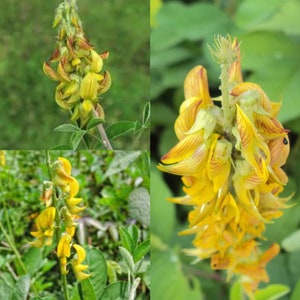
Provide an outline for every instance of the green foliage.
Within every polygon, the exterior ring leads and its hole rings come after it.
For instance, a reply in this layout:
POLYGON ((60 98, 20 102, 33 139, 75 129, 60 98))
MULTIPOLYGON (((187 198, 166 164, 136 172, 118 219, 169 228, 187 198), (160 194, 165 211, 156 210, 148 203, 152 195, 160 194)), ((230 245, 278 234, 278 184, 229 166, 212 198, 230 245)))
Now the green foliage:
MULTIPOLYGON (((283 216, 267 226, 266 236, 269 240, 261 245, 266 248, 273 242, 281 244, 285 251, 269 263, 267 269, 270 279, 270 286, 265 290, 267 284, 262 284, 259 288, 264 290, 257 295, 264 295, 270 291, 278 298, 281 292, 276 290, 276 284, 284 284, 288 287, 282 287, 281 299, 290 299, 286 294, 289 289, 292 295, 299 295, 293 291, 299 279, 299 244, 298 240, 300 224, 299 211, 299 169, 300 129, 299 125, 300 107, 297 103, 300 78, 300 34, 298 13, 299 9, 299 1, 293 0, 281 1, 240 0, 238 1, 164 0, 155 18, 155 24, 151 32, 151 89, 152 111, 151 121, 152 129, 152 158, 155 163, 178 142, 174 132, 174 123, 178 115, 179 107, 183 100, 183 86, 184 78, 193 66, 202 65, 207 69, 210 91, 213 97, 220 95, 219 86, 219 67, 212 59, 207 47, 213 40, 214 34, 237 36, 241 44, 243 77, 245 81, 255 82, 263 88, 272 101, 282 101, 279 117, 285 128, 290 128, 291 153, 285 168, 290 180, 282 196, 289 196, 295 193, 291 202, 297 204, 293 207, 285 210, 283 216)), ((188 209, 182 206, 176 206, 166 201, 167 197, 182 196, 181 188, 182 184, 178 177, 159 173, 154 165, 151 174, 151 223, 152 241, 151 245, 152 261, 152 291, 160 290, 160 294, 154 294, 154 298, 173 299, 181 299, 180 294, 169 290, 162 274, 174 274, 174 264, 164 262, 168 255, 161 257, 164 253, 175 254, 174 259, 178 261, 177 278, 194 279, 200 286, 198 293, 208 299, 245 299, 236 285, 229 291, 230 283, 226 282, 225 274, 210 271, 209 262, 204 261, 190 267, 192 259, 178 253, 178 249, 191 248, 191 237, 179 237, 175 234, 188 226, 186 221, 188 209), (166 264, 164 270, 161 264, 166 264)), ((195 291, 182 280, 178 280, 173 286, 170 278, 169 284, 177 290, 181 289, 187 293, 195 291)))
MULTIPOLYGON (((52 148, 58 145, 64 145, 63 149, 69 149, 76 144, 70 146, 67 135, 53 132, 53 128, 69 121, 69 116, 58 107, 54 99, 55 84, 44 75, 42 69, 43 62, 49 58, 54 48, 56 31, 51 27, 54 16, 54 11, 62 0, 44 1, 35 0, 22 2, 13 1, 2 1, 0 5, 0 36, 1 41, 0 62, 0 75, 2 79, 0 90, 1 99, 0 108, 0 116, 2 123, 0 149, 39 149, 52 148)), ((107 50, 111 53, 105 67, 112 73, 112 88, 101 102, 106 115, 106 126, 121 120, 127 120, 136 121, 143 112, 143 107, 149 100, 149 2, 137 2, 132 0, 106 1, 78 0, 79 11, 87 37, 99 53, 107 50)), ((114 141, 114 149, 148 149, 149 143, 149 130, 146 130, 139 138, 131 136, 114 141)))
MULTIPOLYGON (((150 262, 147 254, 149 250, 149 228, 129 214, 129 196, 135 189, 142 188, 149 192, 149 153, 145 151, 126 152, 122 151, 49 151, 53 161, 60 156, 68 158, 72 165, 72 172, 80 184, 80 195, 87 207, 77 229, 77 234, 74 238, 76 242, 85 246, 87 255, 84 264, 90 265, 88 270, 93 276, 79 283, 75 283, 75 278, 71 271, 67 275, 70 291, 71 299, 127 299, 132 283, 128 282, 127 269, 122 265, 123 259, 118 247, 120 244, 119 227, 134 222, 127 231, 134 239, 132 256, 134 260, 134 275, 141 280, 135 291, 139 299, 149 299, 148 276, 150 262), (103 200, 109 191, 111 198, 103 200)), ((55 246, 40 249, 31 247, 28 242, 34 240, 30 234, 34 227, 34 220, 41 210, 42 206, 39 200, 41 194, 43 181, 48 178, 44 152, 36 151, 5 151, 6 165, 0 167, 0 225, 0 240, 4 242, 0 246, 0 287, 2 295, 7 299, 23 299, 30 297, 34 299, 62 299, 61 284, 55 251, 55 246)))

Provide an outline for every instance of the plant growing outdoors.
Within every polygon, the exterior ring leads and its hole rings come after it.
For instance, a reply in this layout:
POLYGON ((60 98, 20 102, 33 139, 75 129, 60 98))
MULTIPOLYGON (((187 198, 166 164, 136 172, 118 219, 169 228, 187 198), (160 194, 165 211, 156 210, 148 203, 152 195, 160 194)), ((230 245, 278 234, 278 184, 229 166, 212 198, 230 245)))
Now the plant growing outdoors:
POLYGON ((175 123, 175 131, 179 141, 170 151, 161 158, 162 164, 158 166, 161 171, 182 176, 184 196, 179 198, 170 198, 172 202, 194 207, 188 214, 189 227, 180 234, 196 234, 193 241, 194 249, 184 251, 190 255, 196 256, 198 260, 211 258, 211 268, 218 270, 226 270, 228 280, 235 276, 250 299, 254 299, 259 283, 270 281, 265 269, 266 264, 279 253, 279 244, 273 244, 266 250, 262 250, 260 245, 267 224, 282 215, 282 209, 288 207, 286 203, 291 197, 283 198, 279 196, 288 180, 287 176, 281 167, 285 164, 289 151, 288 132, 276 118, 281 105, 271 101, 259 85, 249 82, 243 82, 241 68, 239 44, 236 39, 232 40, 230 36, 225 37, 217 35, 214 46, 209 48, 214 59, 221 66, 220 85, 221 97, 210 98, 206 70, 201 66, 194 67, 186 77, 184 84, 185 101, 181 104, 179 116, 175 123))
POLYGON ((1 190, 0 205, 1 209, 0 234, 1 239, 0 266, 0 288, 4 299, 88 299, 149 299, 149 256, 149 175, 149 154, 145 152, 120 152, 116 154, 112 152, 79 152, 46 151, 46 153, 35 151, 7 151, 2 153, 0 178, 1 190), (141 218, 136 215, 141 209, 145 212, 141 218), (19 218, 24 220, 21 224, 19 218))
POLYGON ((70 143, 72 149, 76 149, 81 142, 86 149, 94 149, 101 148, 113 150, 110 140, 124 134, 140 134, 145 129, 149 127, 149 116, 150 112, 149 105, 145 105, 143 115, 142 122, 119 122, 114 125, 110 125, 110 138, 109 138, 103 125, 105 120, 105 114, 101 104, 103 95, 110 89, 112 81, 109 71, 103 70, 104 66, 104 61, 110 56, 108 51, 98 54, 86 37, 77 10, 76 0, 64 0, 57 9, 53 23, 53 27, 58 29, 57 39, 54 51, 49 62, 45 62, 43 66, 44 73, 51 79, 57 82, 55 93, 55 101, 61 108, 70 112, 71 120, 74 124, 64 124, 59 126, 54 130, 64 132, 71 132, 70 143))

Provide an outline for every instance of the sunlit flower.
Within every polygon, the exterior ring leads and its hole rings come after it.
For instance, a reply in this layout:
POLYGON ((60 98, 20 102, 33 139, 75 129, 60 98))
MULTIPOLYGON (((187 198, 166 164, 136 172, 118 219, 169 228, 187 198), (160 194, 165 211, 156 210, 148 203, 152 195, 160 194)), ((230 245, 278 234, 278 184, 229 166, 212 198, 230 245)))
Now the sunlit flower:
POLYGON ((37 216, 36 223, 37 231, 33 232, 31 232, 31 235, 37 238, 35 241, 30 244, 32 245, 39 248, 45 245, 49 247, 52 243, 52 239, 54 232, 54 223, 56 211, 54 207, 48 207, 42 211, 38 217, 37 216))
POLYGON ((82 271, 84 271, 88 269, 88 267, 87 265, 83 265, 82 263, 85 259, 86 255, 85 249, 81 246, 77 244, 74 244, 73 247, 76 251, 77 255, 72 261, 72 267, 77 280, 81 281, 91 276, 91 274, 87 274, 82 271))
POLYGON ((283 168, 289 153, 288 132, 276 118, 281 105, 271 101, 259 85, 253 83, 243 82, 240 61, 239 45, 236 39, 230 44, 221 38, 213 54, 223 64, 228 64, 228 68, 221 78, 226 78, 227 95, 223 94, 216 99, 222 102, 222 109, 215 105, 209 94, 206 72, 202 66, 195 67, 188 74, 184 83, 184 94, 186 99, 182 104, 175 125, 175 132, 179 140, 177 144, 160 159, 162 163, 157 167, 162 171, 182 176, 184 197, 168 199, 175 203, 189 205, 193 207, 188 216, 189 227, 180 234, 195 234, 194 249, 185 250, 190 255, 196 256, 200 259, 211 258, 211 268, 218 270, 227 270, 228 279, 235 275, 239 277, 245 292, 251 297, 261 281, 266 282, 270 279, 265 270, 266 265, 279 251, 279 246, 275 244, 263 253, 259 246, 259 239, 263 238, 266 224, 282 215, 282 209, 287 207, 286 203, 290 198, 280 198, 279 196, 288 180, 283 168), (225 97, 227 97, 229 115, 225 116, 225 97), (226 56, 226 51, 235 51, 236 53, 226 56), (223 42, 227 45, 218 52, 223 42))

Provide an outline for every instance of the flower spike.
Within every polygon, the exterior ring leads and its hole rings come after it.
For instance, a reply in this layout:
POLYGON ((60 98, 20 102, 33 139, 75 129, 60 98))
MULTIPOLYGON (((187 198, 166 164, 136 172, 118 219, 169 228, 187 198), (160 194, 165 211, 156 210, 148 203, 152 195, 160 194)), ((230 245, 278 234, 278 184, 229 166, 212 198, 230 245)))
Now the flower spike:
POLYGON ((245 292, 251 299, 260 282, 268 282, 269 278, 265 269, 268 262, 279 253, 280 248, 276 243, 264 252, 260 249, 259 240, 264 238, 265 225, 282 215, 282 209, 289 207, 285 204, 290 198, 280 198, 279 196, 288 180, 283 168, 289 153, 289 145, 288 132, 276 118, 282 103, 273 103, 259 85, 249 82, 243 82, 241 68, 239 42, 228 37, 216 36, 216 47, 209 50, 221 66, 221 96, 216 99, 221 102, 222 107, 216 106, 210 97, 205 67, 196 66, 187 74, 184 84, 185 99, 180 107, 179 115, 175 123, 175 132, 179 141, 171 150, 162 157, 158 167, 161 171, 182 176, 184 197, 167 199, 178 204, 189 205, 193 207, 188 216, 189 228, 179 234, 195 234, 193 244, 195 248, 186 250, 187 254, 195 256, 200 260, 210 258, 212 270, 227 270, 228 280, 233 276, 239 277, 245 292))

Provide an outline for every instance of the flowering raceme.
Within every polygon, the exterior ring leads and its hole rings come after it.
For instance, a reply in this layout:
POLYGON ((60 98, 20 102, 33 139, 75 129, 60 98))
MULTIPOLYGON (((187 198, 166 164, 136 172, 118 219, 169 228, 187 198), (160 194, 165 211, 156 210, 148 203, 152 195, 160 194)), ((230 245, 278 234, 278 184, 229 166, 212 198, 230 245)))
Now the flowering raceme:
POLYGON ((76 244, 73 245, 73 238, 75 234, 77 224, 76 220, 80 218, 80 213, 86 208, 79 205, 83 198, 75 198, 79 191, 79 184, 75 177, 71 176, 72 167, 70 162, 66 158, 60 157, 51 165, 50 173, 52 181, 44 181, 44 187, 42 195, 40 199, 46 207, 36 219, 36 223, 37 231, 30 234, 38 238, 30 244, 36 247, 41 247, 46 245, 51 247, 54 233, 56 230, 57 244, 57 256, 59 260, 61 273, 65 275, 68 273, 67 266, 68 260, 72 253, 71 249, 74 248, 77 254, 77 258, 72 260, 72 264, 77 280, 83 280, 91 275, 83 272, 89 266, 81 264, 85 258, 86 254, 84 248, 76 244), (59 210, 59 203, 63 206, 59 210))
POLYGON ((81 22, 77 12, 76 1, 72 0, 61 3, 57 10, 55 18, 53 23, 53 27, 59 26, 56 46, 49 63, 45 62, 43 66, 44 73, 51 79, 57 82, 55 97, 56 103, 62 108, 71 111, 72 117, 72 121, 80 120, 80 125, 84 126, 92 116, 94 109, 100 118, 104 119, 104 113, 102 107, 98 102, 98 97, 106 92, 111 87, 111 77, 108 71, 102 72, 103 66, 103 60, 108 59, 109 53, 105 52, 101 54, 97 53, 85 37, 81 22), (50 63, 56 64, 56 69, 51 68, 50 63))
POLYGON ((172 202, 189 205, 193 207, 188 216, 189 226, 182 234, 196 234, 193 243, 196 249, 186 250, 188 254, 196 256, 200 259, 211 258, 211 268, 218 270, 227 270, 229 280, 233 274, 238 276, 245 292, 251 297, 261 281, 266 283, 269 279, 265 269, 266 265, 279 251, 279 247, 276 243, 264 252, 259 247, 259 239, 262 239, 266 224, 282 215, 282 209, 287 207, 286 202, 290 199, 278 197, 288 179, 282 168, 286 161, 289 151, 288 132, 276 118, 281 105, 271 101, 259 85, 242 80, 239 43, 228 38, 218 37, 216 49, 211 51, 221 66, 221 96, 214 100, 222 102, 222 108, 216 105, 210 96, 205 67, 197 66, 187 74, 184 84, 185 100, 180 107, 179 116, 175 123, 175 132, 179 141, 169 152, 162 157, 158 168, 165 172, 182 176, 184 196, 179 198, 170 198, 172 202))

